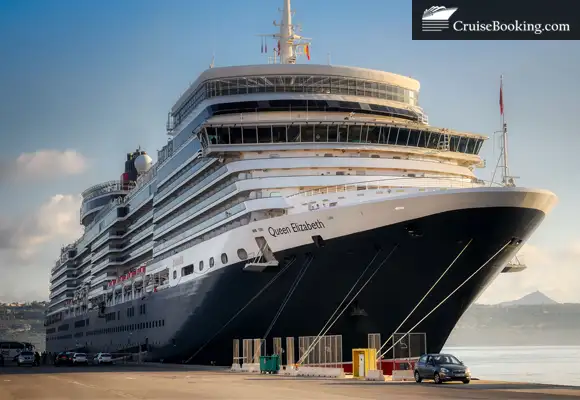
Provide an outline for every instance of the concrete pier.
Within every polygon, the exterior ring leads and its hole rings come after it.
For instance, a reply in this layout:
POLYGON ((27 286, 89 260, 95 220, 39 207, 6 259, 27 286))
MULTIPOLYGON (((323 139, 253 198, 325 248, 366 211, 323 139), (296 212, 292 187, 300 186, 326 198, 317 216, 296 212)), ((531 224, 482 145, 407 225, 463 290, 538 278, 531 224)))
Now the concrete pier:
POLYGON ((482 381, 473 381, 468 385, 454 383, 438 385, 428 382, 417 384, 413 382, 373 382, 350 379, 316 379, 285 377, 277 375, 269 375, 234 373, 223 368, 159 365, 129 365, 66 367, 43 366, 39 367, 0 367, 0 400, 96 399, 190 399, 322 399, 326 400, 410 398, 449 399, 547 399, 580 397, 580 387, 482 381))

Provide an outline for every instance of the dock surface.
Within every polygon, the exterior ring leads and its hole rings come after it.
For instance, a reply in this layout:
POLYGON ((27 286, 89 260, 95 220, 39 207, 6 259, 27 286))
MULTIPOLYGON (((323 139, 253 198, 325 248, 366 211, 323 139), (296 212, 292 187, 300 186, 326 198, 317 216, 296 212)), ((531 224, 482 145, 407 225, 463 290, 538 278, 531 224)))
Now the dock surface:
POLYGON ((253 399, 313 399, 335 400, 356 399, 414 399, 419 398, 442 399, 529 399, 580 398, 580 387, 518 383, 475 381, 468 385, 453 383, 439 385, 429 382, 418 384, 411 382, 370 382, 351 379, 325 379, 284 377, 277 375, 243 374, 215 368, 173 366, 169 365, 146 366, 136 365, 116 365, 110 366, 62 367, 45 366, 37 367, 0 367, 0 400, 36 400, 61 399, 65 400, 150 399, 253 399))

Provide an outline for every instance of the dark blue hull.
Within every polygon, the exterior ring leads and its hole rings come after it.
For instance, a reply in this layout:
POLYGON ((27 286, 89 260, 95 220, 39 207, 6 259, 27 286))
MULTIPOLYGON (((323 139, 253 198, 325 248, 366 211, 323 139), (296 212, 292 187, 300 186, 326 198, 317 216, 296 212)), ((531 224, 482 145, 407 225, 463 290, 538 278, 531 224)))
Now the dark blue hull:
MULTIPOLYGON (((232 365, 232 339, 257 338, 263 337, 299 272, 309 257, 314 258, 266 339, 271 352, 271 337, 316 336, 375 255, 375 260, 359 283, 357 290, 392 251, 391 255, 349 308, 326 334, 342 334, 344 361, 349 360, 352 348, 367 347, 367 333, 381 333, 383 340, 388 338, 470 240, 471 244, 407 322, 400 330, 404 332, 414 325, 510 240, 526 240, 545 217, 542 211, 524 208, 477 208, 444 213, 326 241, 275 254, 278 260, 296 259, 291 266, 266 290, 226 326, 228 321, 277 274, 285 264, 260 272, 243 271, 244 262, 217 270, 198 280, 146 296, 142 299, 107 308, 105 313, 115 312, 121 318, 106 322, 95 313, 90 313, 89 326, 74 328, 75 322, 87 316, 61 322, 57 325, 69 324, 69 329, 48 336, 47 351, 61 351, 79 348, 92 352, 105 351, 113 352, 134 349, 140 344, 148 347, 148 358, 154 361, 204 363, 232 365), (135 316, 127 317, 128 307, 135 307, 135 316), (141 304, 146 304, 145 315, 140 314, 141 304)), ((475 276, 413 331, 426 333, 427 351, 438 352, 463 313, 515 254, 519 248, 510 244, 475 276)))

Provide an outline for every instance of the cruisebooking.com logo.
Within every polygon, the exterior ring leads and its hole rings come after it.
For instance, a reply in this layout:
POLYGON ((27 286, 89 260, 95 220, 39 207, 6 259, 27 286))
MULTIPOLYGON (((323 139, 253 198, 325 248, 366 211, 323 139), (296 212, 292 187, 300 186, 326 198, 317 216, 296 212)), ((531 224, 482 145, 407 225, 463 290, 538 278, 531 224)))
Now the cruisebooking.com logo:
POLYGON ((474 21, 453 20, 453 15, 458 11, 457 7, 448 8, 443 6, 433 6, 424 11, 422 17, 422 32, 433 32, 433 33, 446 31, 463 32, 467 33, 476 32, 524 32, 539 35, 546 32, 570 32, 570 25, 566 23, 531 23, 524 21, 515 20, 507 22, 496 20, 486 22, 474 21))

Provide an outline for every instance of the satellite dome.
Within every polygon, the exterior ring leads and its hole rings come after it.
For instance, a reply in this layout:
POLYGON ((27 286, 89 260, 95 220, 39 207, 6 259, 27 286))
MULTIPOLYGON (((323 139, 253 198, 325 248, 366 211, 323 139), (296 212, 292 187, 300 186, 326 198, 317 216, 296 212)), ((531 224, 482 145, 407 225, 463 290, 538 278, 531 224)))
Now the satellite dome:
POLYGON ((153 163, 152 158, 148 155, 144 153, 137 157, 134 162, 135 167, 138 173, 141 174, 146 173, 151 167, 153 163))

